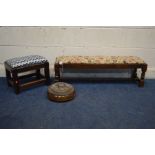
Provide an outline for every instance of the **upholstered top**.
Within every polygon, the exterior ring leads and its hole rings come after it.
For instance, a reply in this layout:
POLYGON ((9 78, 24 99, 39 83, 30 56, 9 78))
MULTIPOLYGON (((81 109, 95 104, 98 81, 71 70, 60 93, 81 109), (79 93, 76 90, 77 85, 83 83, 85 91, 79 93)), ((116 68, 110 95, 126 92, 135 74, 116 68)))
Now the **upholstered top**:
POLYGON ((30 66, 36 64, 41 64, 47 62, 48 62, 47 59, 41 56, 37 55, 30 55, 28 56, 18 57, 10 59, 4 62, 9 66, 14 69, 15 68, 20 68, 30 66))
POLYGON ((56 58, 56 61, 60 63, 66 64, 70 63, 68 64, 141 64, 145 63, 142 59, 136 56, 61 56, 56 58))

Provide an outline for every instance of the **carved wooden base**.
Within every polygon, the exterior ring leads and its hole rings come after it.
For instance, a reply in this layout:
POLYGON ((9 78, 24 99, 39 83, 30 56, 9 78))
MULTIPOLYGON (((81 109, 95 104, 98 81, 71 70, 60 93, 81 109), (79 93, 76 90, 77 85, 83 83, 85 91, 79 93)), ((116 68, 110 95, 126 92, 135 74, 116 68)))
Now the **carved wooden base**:
POLYGON ((131 75, 131 76, 130 80, 135 81, 137 82, 138 80, 138 86, 143 88, 144 84, 145 73, 147 69, 147 64, 143 63, 145 64, 76 64, 78 63, 74 64, 63 64, 63 69, 62 69, 62 65, 59 64, 59 62, 56 62, 55 65, 55 80, 56 82, 61 81, 62 81, 62 70, 64 69, 82 69, 80 70, 85 69, 132 69, 133 71, 131 75), (141 71, 141 75, 139 78, 137 75, 137 69, 138 69, 140 68, 142 72, 141 71))
POLYGON ((50 84, 49 66, 49 63, 46 63, 44 64, 31 66, 23 68, 17 69, 13 69, 13 71, 11 67, 6 64, 5 63, 6 77, 8 86, 12 86, 13 87, 16 94, 19 94, 21 90, 27 89, 28 88, 34 85, 38 85, 39 84, 44 83, 48 85, 50 84), (34 77, 35 75, 35 80, 33 80, 29 82, 23 84, 21 83, 21 79, 30 78, 30 77, 34 77), (32 70, 37 70, 35 71, 37 72, 26 75, 22 76, 18 76, 19 73, 22 73, 27 71, 31 71, 32 70), (43 68, 44 68, 44 76, 40 74, 40 69, 43 68))

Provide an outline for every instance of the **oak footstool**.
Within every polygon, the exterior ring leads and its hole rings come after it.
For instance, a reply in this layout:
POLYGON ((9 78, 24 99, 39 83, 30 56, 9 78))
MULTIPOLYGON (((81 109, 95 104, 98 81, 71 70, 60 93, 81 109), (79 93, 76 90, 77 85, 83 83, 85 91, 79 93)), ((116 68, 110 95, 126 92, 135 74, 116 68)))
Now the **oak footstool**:
POLYGON ((41 56, 37 55, 30 55, 28 56, 18 57, 7 60, 4 62, 6 74, 6 78, 7 80, 8 86, 13 86, 14 89, 16 94, 20 93, 21 90, 28 88, 34 85, 40 84, 42 83, 49 84, 50 80, 49 71, 49 63, 47 59, 41 56), (32 77, 36 77, 35 79, 30 81, 30 82, 23 83, 22 84, 21 79, 29 78, 32 77), (21 76, 19 76, 19 73, 27 72, 28 71, 33 71, 31 70, 35 70, 35 73, 31 73, 21 76), (43 68, 44 70, 44 76, 40 73, 40 69, 43 68))

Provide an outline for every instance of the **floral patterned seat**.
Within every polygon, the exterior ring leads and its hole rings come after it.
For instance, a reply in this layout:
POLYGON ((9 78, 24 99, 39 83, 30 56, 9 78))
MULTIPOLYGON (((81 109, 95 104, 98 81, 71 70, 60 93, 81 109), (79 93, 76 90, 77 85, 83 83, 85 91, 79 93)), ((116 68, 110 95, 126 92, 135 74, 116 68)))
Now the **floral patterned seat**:
POLYGON ((141 64, 145 63, 142 59, 136 56, 61 56, 56 58, 56 61, 60 63, 60 62, 64 64, 141 64))
POLYGON ((140 58, 136 56, 61 56, 56 58, 56 61, 54 66, 55 70, 55 80, 57 81, 61 81, 62 79, 62 75, 63 71, 65 68, 70 69, 111 69, 117 69, 115 70, 121 69, 119 70, 130 69, 131 71, 131 77, 124 80, 134 81, 137 82, 138 80, 138 85, 143 88, 144 84, 145 73, 147 69, 147 63, 146 63, 140 58), (141 74, 138 78, 137 71, 139 69, 141 69, 141 74))

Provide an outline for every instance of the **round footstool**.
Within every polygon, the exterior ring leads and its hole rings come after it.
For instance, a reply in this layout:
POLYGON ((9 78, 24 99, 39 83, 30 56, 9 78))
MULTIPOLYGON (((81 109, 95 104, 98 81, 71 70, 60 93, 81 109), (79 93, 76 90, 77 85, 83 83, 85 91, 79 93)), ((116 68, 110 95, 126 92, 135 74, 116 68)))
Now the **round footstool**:
POLYGON ((70 84, 62 82, 57 82, 53 84, 48 87, 48 99, 52 101, 63 102, 71 100, 75 97, 75 91, 74 87, 70 84))

